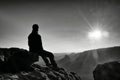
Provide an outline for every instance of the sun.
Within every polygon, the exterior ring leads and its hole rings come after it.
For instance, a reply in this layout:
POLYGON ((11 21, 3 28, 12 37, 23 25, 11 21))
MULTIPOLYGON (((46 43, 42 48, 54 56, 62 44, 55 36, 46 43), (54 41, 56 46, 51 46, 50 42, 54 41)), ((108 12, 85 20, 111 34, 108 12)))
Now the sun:
POLYGON ((88 37, 91 39, 95 39, 98 40, 102 38, 102 32, 99 30, 96 30, 92 31, 88 33, 88 37))
POLYGON ((88 32, 88 35, 89 39, 100 40, 105 37, 108 37, 109 35, 110 34, 106 31, 103 31, 99 29, 95 29, 95 30, 88 32))
POLYGON ((100 40, 100 41, 107 39, 109 36, 109 32, 105 29, 104 28, 106 25, 101 24, 98 22, 97 21, 94 25, 90 25, 90 31, 88 33, 88 38, 94 41, 95 40, 100 40), (101 39, 102 39, 103 40, 101 40, 101 39))
POLYGON ((89 32, 88 31, 88 35, 89 39, 100 40, 103 38, 108 37, 109 37, 109 33, 107 31, 103 31, 99 29, 95 29, 93 30, 89 32))

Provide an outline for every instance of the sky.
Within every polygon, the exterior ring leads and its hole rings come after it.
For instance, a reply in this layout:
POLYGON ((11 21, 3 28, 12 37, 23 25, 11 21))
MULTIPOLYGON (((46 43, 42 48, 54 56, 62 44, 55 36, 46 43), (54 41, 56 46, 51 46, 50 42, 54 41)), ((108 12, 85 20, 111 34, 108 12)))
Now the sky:
POLYGON ((20 0, 22 1, 17 0, 13 0, 9 1, 5 0, 1 0, 0 3, 0 47, 4 48, 5 47, 14 47, 23 48, 28 50, 28 35, 31 33, 33 24, 37 24, 40 26, 39 33, 42 37, 42 40, 44 49, 55 53, 68 52, 79 52, 92 49, 101 48, 107 47, 118 46, 120 45, 120 5, 119 0, 68 0, 20 0), (106 33, 107 35, 108 36, 103 36, 98 40, 97 40, 93 37, 89 37, 89 33, 95 31, 93 30, 97 29, 101 31, 101 33, 106 33))

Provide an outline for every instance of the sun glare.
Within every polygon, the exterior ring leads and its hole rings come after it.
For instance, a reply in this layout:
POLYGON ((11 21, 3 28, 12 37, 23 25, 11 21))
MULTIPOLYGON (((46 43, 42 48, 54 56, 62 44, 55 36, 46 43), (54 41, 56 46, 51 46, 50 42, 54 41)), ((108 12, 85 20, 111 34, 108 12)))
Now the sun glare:
POLYGON ((108 36, 108 32, 105 32, 104 30, 104 32, 100 30, 96 29, 97 30, 94 30, 88 33, 88 37, 91 39, 99 40, 103 38, 103 37, 107 37, 108 36))
POLYGON ((93 31, 88 33, 89 38, 94 39, 100 39, 102 36, 102 34, 100 30, 95 30, 93 31))

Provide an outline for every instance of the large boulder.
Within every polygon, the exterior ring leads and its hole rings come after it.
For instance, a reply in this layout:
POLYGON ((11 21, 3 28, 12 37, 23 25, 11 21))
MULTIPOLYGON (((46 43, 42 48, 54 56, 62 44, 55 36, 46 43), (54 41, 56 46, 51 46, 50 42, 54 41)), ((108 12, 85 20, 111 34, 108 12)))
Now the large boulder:
POLYGON ((97 65, 97 66, 93 72, 94 78, 94 80, 120 80, 120 63, 116 61, 115 62, 111 62, 97 65))
POLYGON ((27 71, 32 70, 31 66, 34 62, 38 61, 38 55, 37 55, 33 53, 28 52, 27 50, 16 48, 8 48, 10 49, 5 48, 4 49, 0 49, 0 57, 1 55, 0 60, 0 72, 12 72, 13 73, 23 71, 27 71))

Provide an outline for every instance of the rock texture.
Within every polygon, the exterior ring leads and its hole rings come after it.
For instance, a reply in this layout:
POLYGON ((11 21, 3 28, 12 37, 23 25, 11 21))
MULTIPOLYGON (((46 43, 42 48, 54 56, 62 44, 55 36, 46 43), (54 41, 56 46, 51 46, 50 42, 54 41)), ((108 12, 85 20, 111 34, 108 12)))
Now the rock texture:
POLYGON ((34 62, 38 61, 38 56, 35 54, 33 54, 27 51, 27 50, 16 48, 8 48, 10 49, 5 48, 1 48, 0 51, 0 72, 3 73, 1 72, 5 73, 9 72, 14 73, 22 71, 26 71, 32 69, 31 66, 34 62))
POLYGON ((63 68, 56 69, 47 67, 44 67, 34 63, 35 62, 39 60, 38 55, 36 55, 27 51, 27 50, 16 48, 0 48, 0 80, 81 80, 81 79, 76 73, 72 72, 65 71, 63 68))
POLYGON ((94 80, 120 80, 120 63, 116 61, 115 62, 111 62, 102 64, 99 64, 95 69, 93 73, 94 77, 94 80))
POLYGON ((14 74, 9 73, 3 74, 0 75, 0 80, 81 80, 79 76, 75 73, 74 72, 70 72, 70 73, 66 71, 63 69, 61 69, 57 71, 47 67, 42 67, 38 65, 34 64, 31 66, 35 69, 33 71, 27 72, 21 72, 14 74))

